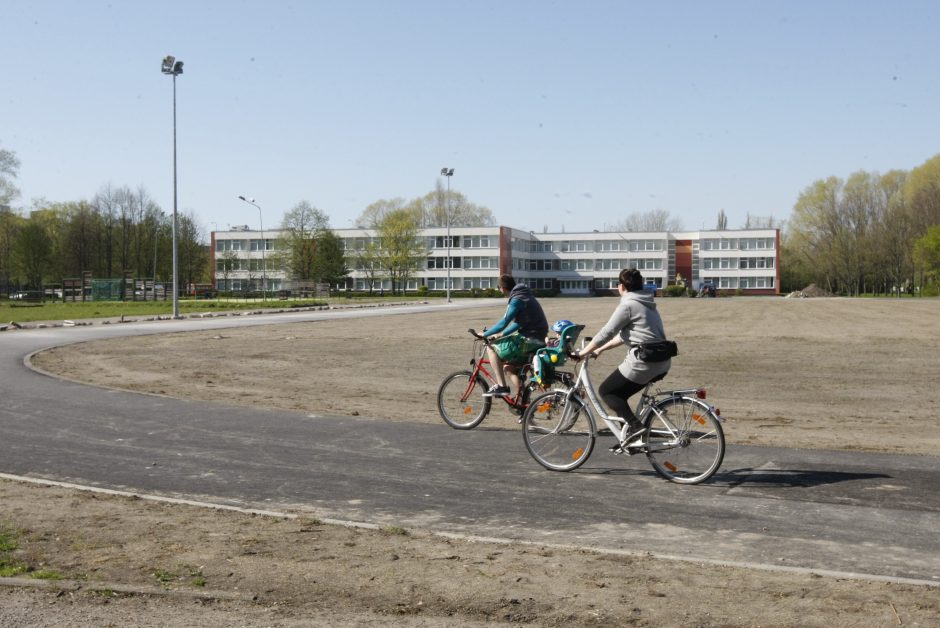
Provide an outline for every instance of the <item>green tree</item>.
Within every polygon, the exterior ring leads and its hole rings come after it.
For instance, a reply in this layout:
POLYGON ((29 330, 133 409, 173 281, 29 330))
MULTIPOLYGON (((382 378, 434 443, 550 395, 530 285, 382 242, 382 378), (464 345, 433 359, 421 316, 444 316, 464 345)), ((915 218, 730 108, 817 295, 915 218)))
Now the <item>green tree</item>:
POLYGON ((408 206, 411 210, 420 216, 420 225, 426 227, 444 227, 448 225, 452 227, 478 227, 493 226, 497 224, 491 210, 483 206, 477 205, 471 202, 461 193, 452 189, 448 191, 439 178, 434 190, 423 197, 412 201, 408 206))
POLYGON ((53 251, 53 240, 47 230, 45 221, 41 217, 33 216, 23 226, 18 233, 14 248, 14 255, 17 268, 24 278, 27 285, 30 289, 37 290, 41 289, 47 272, 51 264, 53 251))
POLYGON ((0 148, 0 208, 9 207, 10 203, 19 196, 19 189, 14 185, 13 180, 17 178, 20 162, 14 152, 0 148))
POLYGON ((789 225, 790 230, 789 241, 794 252, 807 267, 815 269, 816 283, 823 283, 830 292, 836 292, 845 288, 840 262, 847 244, 839 213, 839 200, 843 182, 835 176, 827 179, 815 181, 801 193, 795 205, 789 225))
POLYGON ((372 203, 364 209, 356 221, 356 225, 365 228, 370 228, 374 229, 378 228, 389 213, 400 210, 406 205, 406 201, 401 198, 395 198, 393 199, 381 199, 372 203))
POLYGON ((365 274, 368 283, 369 295, 373 293, 374 285, 377 280, 381 279, 384 271, 383 258, 381 248, 377 242, 369 241, 360 248, 355 249, 352 254, 352 262, 357 270, 365 274))
POLYGON ((914 251, 913 255, 915 263, 917 264, 928 282, 936 284, 940 279, 940 225, 936 225, 928 228, 926 234, 917 240, 914 245, 914 251))
POLYGON ((185 291, 189 285, 199 283, 207 283, 209 279, 208 265, 209 261, 208 247, 203 243, 205 239, 204 235, 195 216, 192 212, 178 215, 177 243, 178 253, 178 271, 181 290, 185 291))
POLYGON ((14 250, 18 235, 25 221, 21 216, 7 207, 0 207, 0 292, 8 289, 11 283, 19 283, 15 262, 14 250))
POLYGON ((893 291, 896 296, 900 296, 903 287, 913 280, 913 264, 912 255, 914 235, 912 218, 905 205, 903 191, 908 172, 893 170, 880 177, 878 184, 878 197, 871 241, 874 262, 884 280, 885 294, 893 291))
POLYGON ((378 228, 382 265, 392 283, 392 292, 404 291, 408 280, 426 259, 427 253, 426 245, 418 238, 419 224, 413 211, 404 208, 387 213, 378 228))
POLYGON ((786 293, 802 290, 811 284, 815 279, 813 270, 805 256, 801 255, 799 249, 791 243, 792 237, 788 232, 781 237, 780 252, 780 286, 781 292, 786 293))
POLYGON ((905 204, 913 220, 915 231, 919 234, 924 234, 929 227, 940 224, 940 155, 937 155, 918 167, 912 170, 906 181, 904 190, 905 204))
POLYGON ((216 276, 221 274, 223 282, 222 290, 231 290, 231 285, 229 279, 232 272, 238 269, 238 254, 234 251, 228 250, 221 253, 216 262, 216 276))
POLYGON ((409 212, 419 227, 443 227, 449 225, 453 227, 469 226, 473 227, 492 226, 497 225, 494 216, 488 208, 471 203, 462 193, 450 189, 450 196, 439 180, 434 190, 421 197, 407 201, 401 198, 381 199, 369 205, 357 219, 356 224, 366 228, 377 229, 389 214, 403 210, 409 212))
POLYGON ((281 226, 282 232, 272 258, 276 266, 285 270, 288 276, 293 280, 305 283, 318 281, 320 272, 318 268, 317 240, 325 233, 329 231, 329 218, 325 213, 304 200, 300 202, 284 215, 281 226))
POLYGON ((315 280, 335 285, 343 281, 349 272, 346 263, 342 239, 330 230, 324 229, 317 234, 315 252, 315 280))
POLYGON ((58 265, 63 277, 80 277, 83 271, 97 271, 96 262, 98 258, 98 246, 100 239, 102 226, 98 216, 91 205, 85 201, 64 203, 62 207, 63 228, 62 233, 61 258, 58 265))

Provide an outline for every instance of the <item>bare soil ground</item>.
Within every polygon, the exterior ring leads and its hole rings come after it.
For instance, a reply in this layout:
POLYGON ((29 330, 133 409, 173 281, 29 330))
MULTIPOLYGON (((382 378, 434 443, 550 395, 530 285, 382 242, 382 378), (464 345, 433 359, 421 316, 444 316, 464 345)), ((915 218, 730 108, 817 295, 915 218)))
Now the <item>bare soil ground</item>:
MULTIPOLYGON (((672 562, 641 556, 621 556, 444 538, 419 530, 349 528, 307 519, 261 516, 0 481, 0 532, 16 529, 19 548, 11 554, 34 570, 49 570, 67 577, 35 589, 20 585, 0 588, 0 625, 386 625, 426 626, 487 624, 546 625, 932 626, 940 624, 940 595, 932 588, 672 562)), ((659 300, 669 335, 679 342, 680 354, 663 386, 704 386, 723 411, 728 442, 935 455, 940 444, 937 339, 940 334, 940 300, 744 299, 659 300)), ((279 408, 317 415, 363 415, 399 421, 438 422, 434 396, 443 375, 466 366, 472 346, 467 327, 481 328, 501 317, 502 304, 490 308, 141 337, 84 344, 46 351, 32 360, 39 368, 90 383, 187 398, 279 408)), ((615 305, 614 299, 551 299, 543 302, 550 319, 569 318, 597 331, 615 305)), ((484 424, 518 430, 515 417, 501 407, 484 424)), ((619 356, 602 357, 598 373, 614 367, 619 356)))

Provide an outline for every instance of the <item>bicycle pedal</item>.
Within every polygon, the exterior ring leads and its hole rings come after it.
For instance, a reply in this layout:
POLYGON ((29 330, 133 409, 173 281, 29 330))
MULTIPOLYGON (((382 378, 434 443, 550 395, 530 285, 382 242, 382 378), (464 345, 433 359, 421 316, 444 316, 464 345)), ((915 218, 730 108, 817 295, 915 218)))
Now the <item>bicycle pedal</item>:
POLYGON ((616 455, 624 455, 631 456, 639 452, 639 447, 623 447, 618 445, 609 448, 609 451, 616 455))

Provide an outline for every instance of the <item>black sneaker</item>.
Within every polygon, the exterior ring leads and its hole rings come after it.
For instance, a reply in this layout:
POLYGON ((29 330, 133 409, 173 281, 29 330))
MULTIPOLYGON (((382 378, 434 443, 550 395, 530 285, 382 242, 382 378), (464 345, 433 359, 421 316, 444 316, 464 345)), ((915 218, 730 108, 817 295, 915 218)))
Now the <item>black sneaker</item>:
POLYGON ((483 393, 483 396, 488 397, 506 397, 510 395, 510 390, 508 386, 501 386, 494 384, 490 389, 483 393))

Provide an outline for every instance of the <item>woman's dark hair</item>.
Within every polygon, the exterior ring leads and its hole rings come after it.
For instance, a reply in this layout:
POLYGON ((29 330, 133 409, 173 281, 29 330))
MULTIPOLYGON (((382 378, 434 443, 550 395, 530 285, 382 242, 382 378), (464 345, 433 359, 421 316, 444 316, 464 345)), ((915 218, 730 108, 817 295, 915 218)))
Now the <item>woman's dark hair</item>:
POLYGON ((504 274, 499 276, 498 281, 498 286, 507 290, 511 290, 515 287, 516 283, 512 275, 504 274))
POLYGON ((624 269, 620 272, 618 280, 620 284, 624 286, 629 291, 638 291, 643 289, 644 284, 644 280, 639 270, 634 268, 630 268, 628 269, 624 269))

